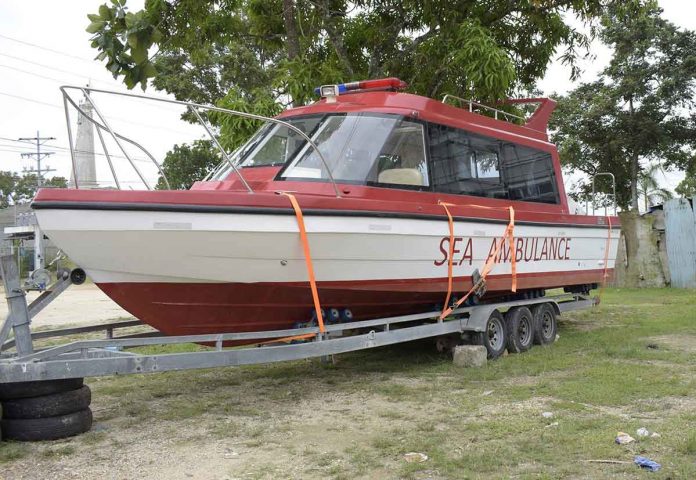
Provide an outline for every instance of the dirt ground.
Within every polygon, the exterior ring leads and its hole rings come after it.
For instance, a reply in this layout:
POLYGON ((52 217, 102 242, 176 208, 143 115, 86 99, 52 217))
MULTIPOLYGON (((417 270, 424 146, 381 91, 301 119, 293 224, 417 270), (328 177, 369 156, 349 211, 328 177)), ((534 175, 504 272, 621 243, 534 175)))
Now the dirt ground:
MULTIPOLYGON (((32 321, 32 328, 64 327, 70 325, 82 325, 94 323, 99 323, 109 320, 125 317, 131 317, 131 315, 105 295, 98 287, 91 283, 86 283, 82 285, 72 285, 53 302, 36 316, 32 321)), ((0 318, 4 319, 7 313, 7 303, 0 300, 0 318)), ((38 297, 39 292, 30 292, 27 299, 31 301, 38 297)), ((0 292, 4 298, 4 289, 0 287, 0 292)))
MULTIPOLYGON (((611 478, 696 479, 696 299, 687 292, 657 289, 636 291, 609 290, 599 309, 563 315, 559 341, 549 348, 536 347, 523 355, 507 355, 481 369, 459 369, 425 342, 341 355, 329 364, 311 360, 233 368, 87 379, 93 394, 94 427, 89 433, 65 440, 32 443, 0 442, 0 480, 21 479, 246 479, 504 479, 611 478), (634 455, 643 455, 663 464, 661 472, 647 473, 633 464, 634 455), (637 438, 629 445, 617 445, 613 440, 620 430, 637 438), (406 461, 408 452, 424 453, 428 458, 420 464, 406 461), (635 432, 643 426, 659 436, 640 438, 635 432)), ((84 304, 91 320, 107 319, 109 310, 120 316, 125 314, 93 287, 78 287, 64 296, 64 315, 74 315, 84 304)))

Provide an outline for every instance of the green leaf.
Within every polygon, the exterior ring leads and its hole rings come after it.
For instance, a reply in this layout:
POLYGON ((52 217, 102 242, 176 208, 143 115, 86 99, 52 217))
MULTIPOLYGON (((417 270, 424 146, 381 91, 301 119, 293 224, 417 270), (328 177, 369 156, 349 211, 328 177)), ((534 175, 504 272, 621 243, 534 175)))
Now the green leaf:
POLYGON ((143 47, 145 46, 141 46, 137 48, 131 48, 131 56, 136 64, 140 64, 146 61, 148 57, 147 54, 147 49, 143 47))
POLYGON ((130 47, 134 49, 138 49, 138 34, 136 33, 130 33, 127 38, 127 42, 130 47))
POLYGON ((124 78, 124 82, 126 85, 128 89, 133 89, 137 82, 134 78, 132 74, 127 74, 124 78))
POLYGON ((159 43, 162 39, 162 33, 158 28, 154 27, 153 28, 150 37, 151 42, 154 43, 159 43))
POLYGON ((104 28, 105 22, 91 22, 86 29, 87 32, 92 34, 96 33, 104 28))
POLYGON ((135 26, 137 19, 136 15, 131 12, 127 12, 125 16, 125 23, 126 27, 130 30, 131 29, 135 26))
POLYGON ((99 6, 99 15, 103 20, 108 21, 112 19, 112 12, 110 8, 105 4, 103 4, 99 6))
POLYGON ((143 68, 142 72, 144 77, 147 78, 151 78, 156 76, 157 74, 157 70, 155 66, 152 62, 148 62, 143 68))

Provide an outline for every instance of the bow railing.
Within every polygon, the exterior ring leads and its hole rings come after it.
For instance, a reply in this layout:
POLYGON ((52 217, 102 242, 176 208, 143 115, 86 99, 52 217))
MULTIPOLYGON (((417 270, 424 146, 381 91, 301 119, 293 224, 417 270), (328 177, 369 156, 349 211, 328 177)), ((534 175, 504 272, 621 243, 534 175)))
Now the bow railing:
POLYGON ((200 112, 215 112, 280 125, 298 134, 317 154, 325 169, 337 197, 341 196, 337 185, 325 157, 310 137, 299 128, 280 119, 218 107, 151 96, 79 86, 60 86, 63 97, 71 156, 73 182, 74 188, 80 188, 76 155, 77 153, 72 130, 69 105, 76 109, 81 116, 96 127, 96 132, 117 189, 121 189, 121 183, 113 159, 113 154, 109 153, 104 136, 104 132, 110 136, 146 188, 151 191, 152 187, 124 144, 129 144, 142 151, 155 166, 167 188, 171 188, 161 163, 141 144, 119 133, 113 129, 92 95, 94 93, 119 96, 182 106, 192 113, 198 123, 202 126, 225 161, 239 178, 248 193, 253 194, 253 189, 241 173, 240 168, 220 143, 212 127, 200 112), (71 91, 81 92, 86 103, 91 106, 96 118, 79 105, 70 95, 71 91))

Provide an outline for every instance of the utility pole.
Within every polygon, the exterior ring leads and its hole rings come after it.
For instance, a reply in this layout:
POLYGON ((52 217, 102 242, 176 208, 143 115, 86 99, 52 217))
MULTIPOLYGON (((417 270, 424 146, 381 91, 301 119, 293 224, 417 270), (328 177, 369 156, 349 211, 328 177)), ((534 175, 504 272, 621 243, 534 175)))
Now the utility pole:
POLYGON ((47 166, 42 171, 41 162, 42 160, 55 153, 56 152, 41 152, 41 146, 47 141, 57 139, 54 137, 41 137, 38 130, 36 136, 37 137, 23 137, 18 139, 21 141, 35 141, 36 145, 36 152, 21 153, 21 158, 35 158, 36 162, 36 169, 26 169, 25 172, 30 173, 37 173, 37 187, 41 187, 43 183, 43 174, 54 171, 56 169, 51 169, 47 166))
MULTIPOLYGON (((21 153, 21 158, 34 158, 36 161, 36 169, 26 169, 25 173, 36 173, 37 177, 37 189, 41 187, 43 183, 43 174, 56 170, 46 166, 42 170, 41 161, 55 152, 41 152, 41 146, 46 142, 50 140, 55 140, 55 137, 41 137, 38 130, 35 137, 24 137, 18 139, 21 141, 35 141, 36 145, 36 152, 31 152, 21 153)), ((38 225, 34 224, 34 270, 42 269, 44 266, 44 255, 43 234, 38 225)))

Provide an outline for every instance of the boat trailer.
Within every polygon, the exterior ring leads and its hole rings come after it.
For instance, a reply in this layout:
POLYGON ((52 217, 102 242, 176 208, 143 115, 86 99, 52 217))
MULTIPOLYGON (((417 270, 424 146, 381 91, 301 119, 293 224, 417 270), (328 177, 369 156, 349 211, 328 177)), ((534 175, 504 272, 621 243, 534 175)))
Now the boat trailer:
POLYGON ((74 282, 80 275, 66 275, 51 286, 31 304, 27 305, 24 290, 20 288, 17 267, 12 256, 0 258, 9 312, 0 331, 0 384, 11 382, 29 382, 113 375, 133 374, 269 363, 328 356, 422 339, 485 332, 491 314, 522 306, 531 307, 540 304, 552 304, 556 314, 591 307, 596 301, 582 294, 572 293, 456 308, 447 319, 441 319, 438 311, 327 325, 323 334, 317 326, 284 330, 175 336, 161 336, 156 332, 140 335, 119 337, 113 335, 114 330, 142 324, 137 320, 31 333, 30 324, 32 318, 74 282), (157 345, 172 345, 194 343, 215 345, 208 350, 195 352, 148 354, 131 352, 126 349, 157 345), (34 340, 97 331, 107 331, 106 339, 81 340, 41 349, 34 349, 34 340), (255 343, 255 346, 225 347, 226 342, 255 343), (297 336, 309 336, 306 341, 287 340, 297 336), (14 340, 9 339, 10 332, 14 332, 14 340))

